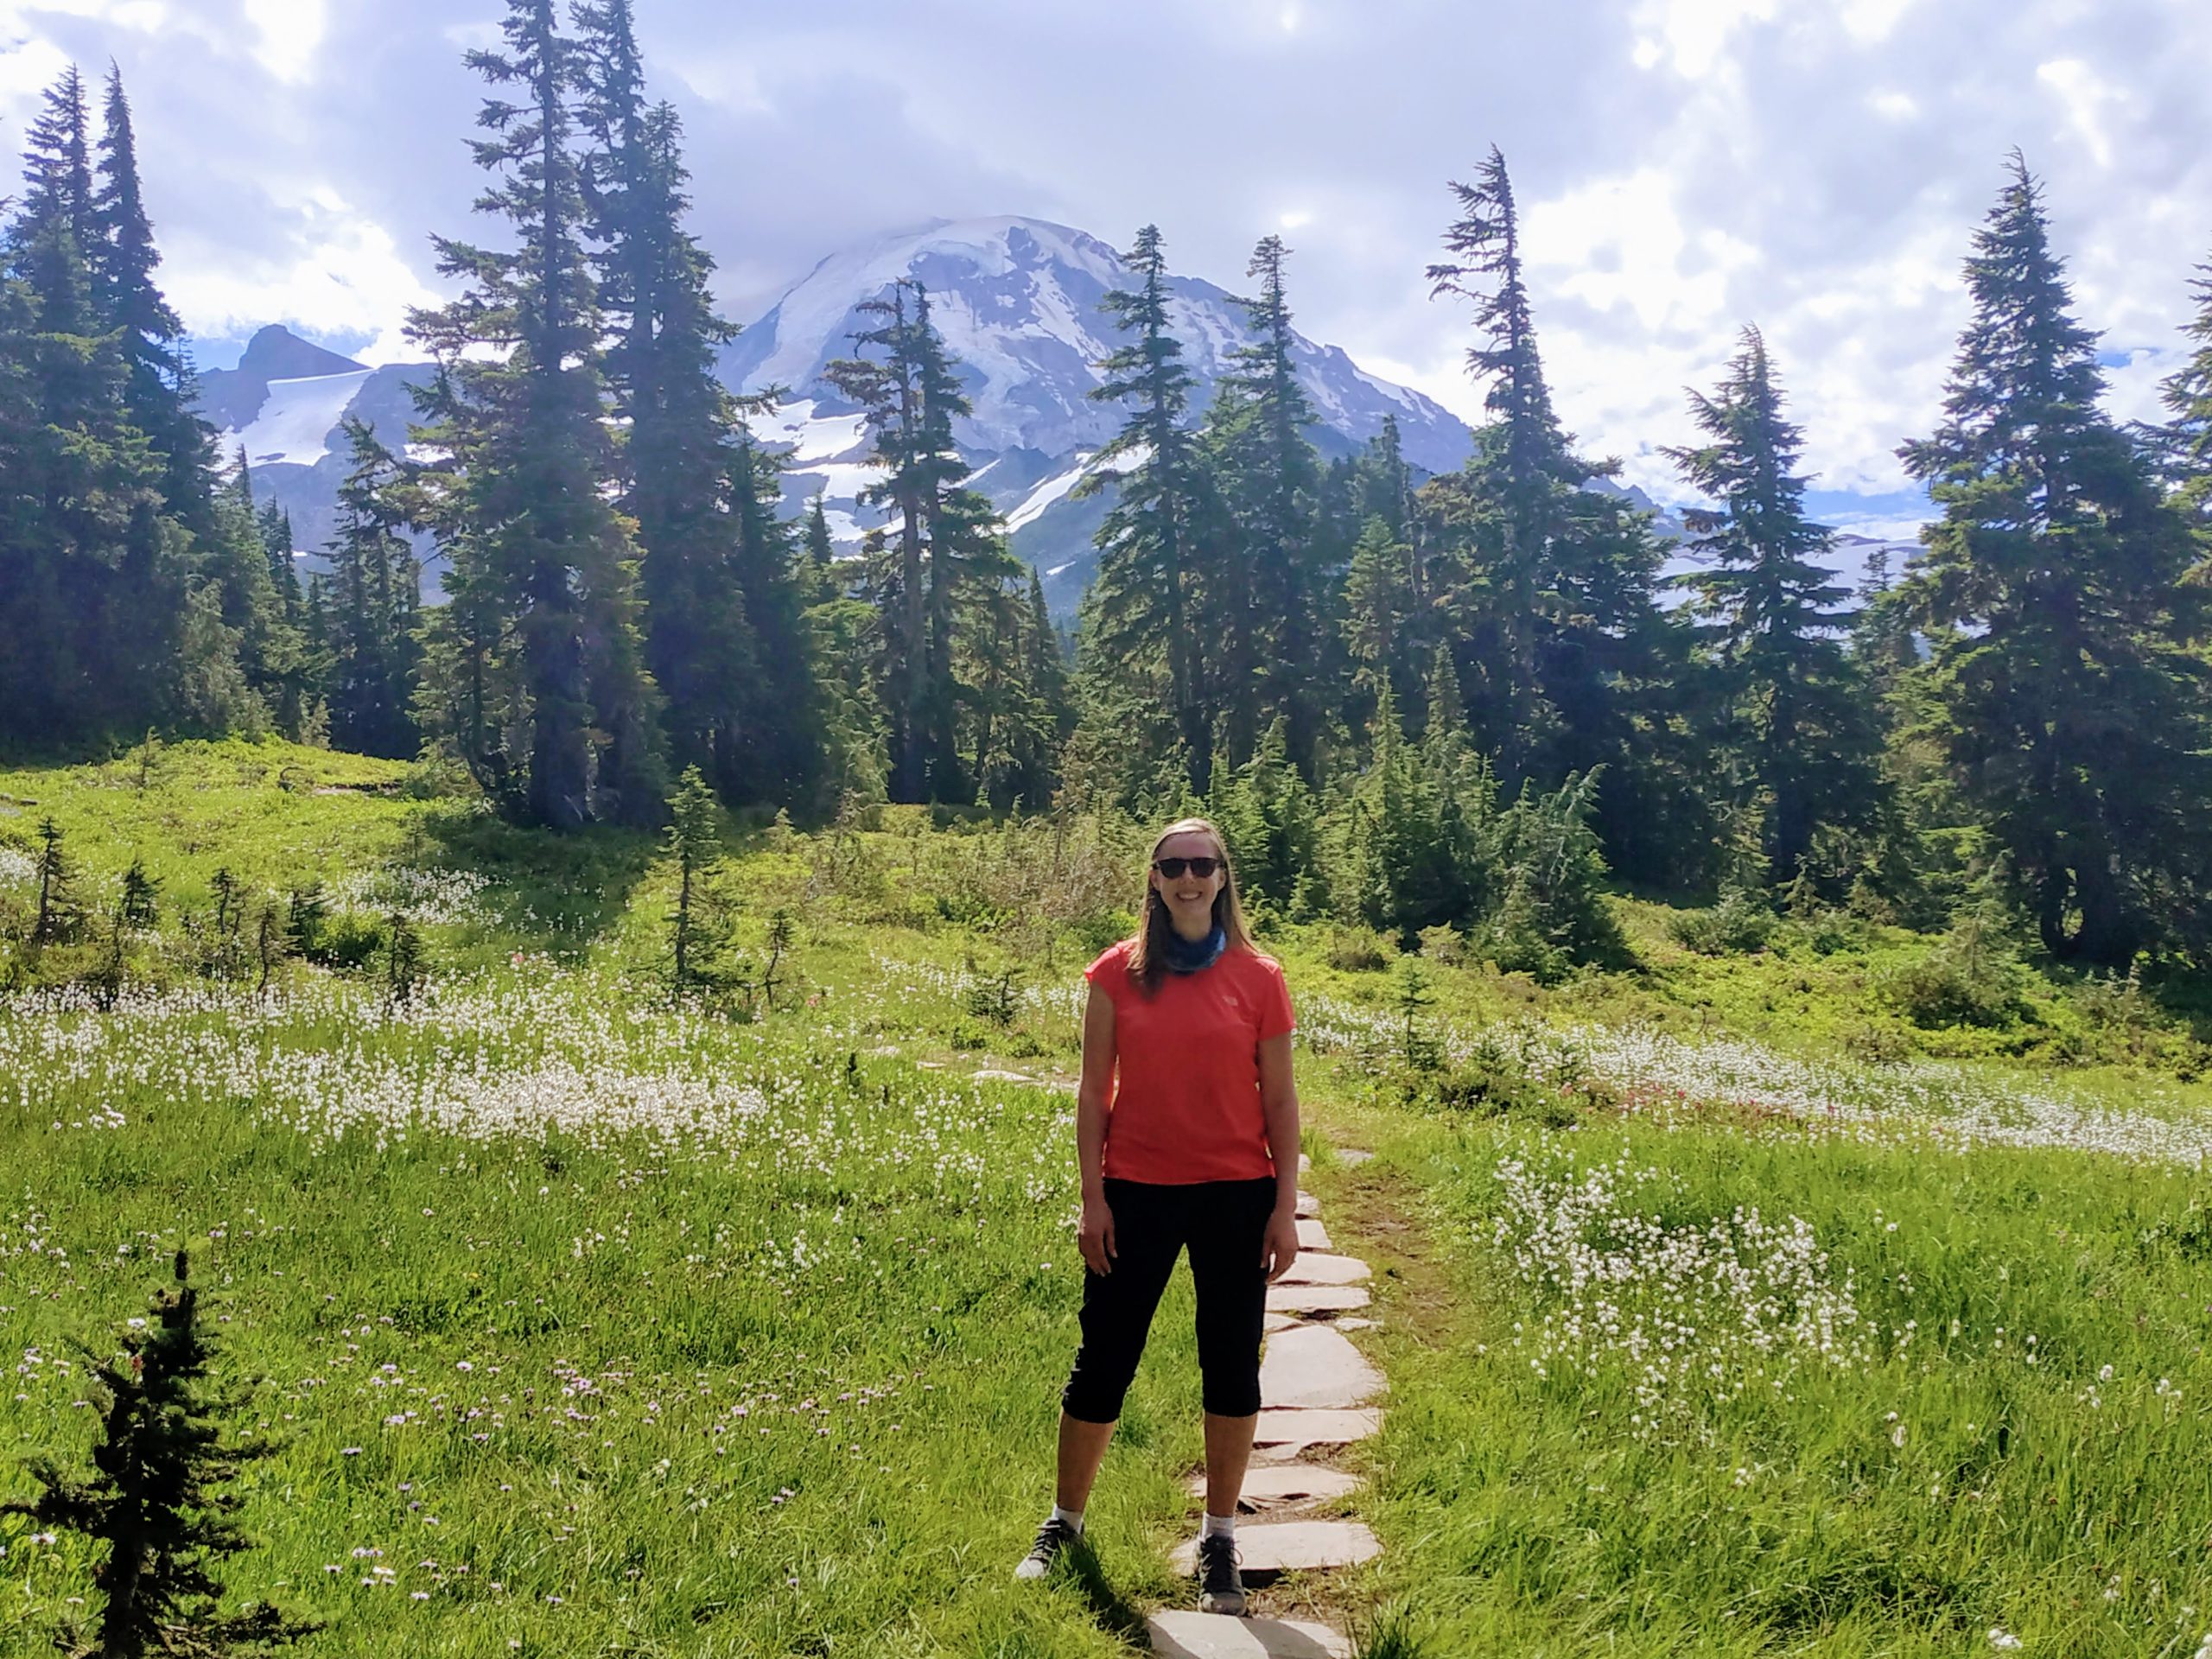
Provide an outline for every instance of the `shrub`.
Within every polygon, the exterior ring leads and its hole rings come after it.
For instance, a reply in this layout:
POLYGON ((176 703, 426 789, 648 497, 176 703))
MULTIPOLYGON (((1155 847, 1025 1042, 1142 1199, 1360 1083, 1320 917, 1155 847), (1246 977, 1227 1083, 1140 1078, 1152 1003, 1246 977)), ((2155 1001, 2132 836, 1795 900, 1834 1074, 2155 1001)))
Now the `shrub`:
POLYGON ((2025 970, 2003 940, 1988 913, 1978 911, 1964 917, 1942 941, 1912 961, 1878 977, 1876 986, 1881 995, 1915 1024, 1927 1029, 1961 1026, 2003 1029, 2018 1023, 2030 1011, 2024 995, 2025 970))
POLYGON ((1676 942, 1692 950, 1709 956, 1748 955, 1764 950, 1775 931, 1777 918, 1759 896, 1740 887, 1726 890, 1718 903, 1710 908, 1679 912, 1669 918, 1669 931, 1676 942))
POLYGON ((1329 967, 1343 972, 1381 972, 1389 969, 1396 954, 1379 933, 1371 929, 1340 927, 1332 931, 1325 956, 1329 967))
POLYGON ((1419 931, 1420 953, 1422 957, 1446 967, 1460 966, 1466 960, 1466 939, 1455 926, 1445 924, 1423 928, 1419 931))

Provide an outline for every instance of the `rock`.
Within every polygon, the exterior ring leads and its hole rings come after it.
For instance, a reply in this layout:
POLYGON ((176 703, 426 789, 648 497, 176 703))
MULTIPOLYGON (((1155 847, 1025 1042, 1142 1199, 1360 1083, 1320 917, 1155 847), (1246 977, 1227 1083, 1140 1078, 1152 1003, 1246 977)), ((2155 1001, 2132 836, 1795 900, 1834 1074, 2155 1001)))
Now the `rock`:
POLYGON ((1300 1218, 1296 1223, 1299 1244, 1301 1251, 1328 1252, 1332 1248, 1329 1236, 1323 1224, 1318 1219, 1300 1218))
POLYGON ((1378 1322, 1371 1319, 1357 1317, 1349 1317, 1331 1321, 1330 1328, 1341 1332, 1350 1332, 1378 1328, 1378 1322))
POLYGON ((1375 1408, 1344 1410, 1296 1408, 1262 1409, 1255 1432, 1255 1457, 1263 1462, 1281 1463, 1294 1460, 1313 1446, 1344 1446, 1371 1436, 1379 1431, 1383 1413, 1375 1408))
POLYGON ((996 1081, 1027 1084, 1033 1084, 1035 1079, 1026 1074, 1001 1069, 981 1069, 973 1073, 972 1077, 975 1081, 996 1081))
MULTIPOLYGON (((1291 1509, 1345 1495, 1363 1484, 1357 1476, 1326 1465, 1306 1463, 1281 1463, 1248 1467, 1242 1488, 1239 1509, 1247 1513, 1291 1509)), ((1202 1471, 1190 1477, 1185 1485, 1194 1497, 1205 1497, 1206 1478, 1202 1471)))
POLYGON ((1263 1317, 1263 1334, 1270 1334, 1294 1327, 1301 1322, 1290 1313, 1273 1311, 1269 1311, 1263 1317))
POLYGON ((1277 1334, 1266 1344, 1261 1370, 1261 1390, 1264 1405, 1277 1408, 1349 1408, 1363 1405, 1385 1389, 1385 1381, 1344 1336, 1326 1325, 1305 1325, 1277 1334))
MULTIPOLYGON (((1364 1523, 1337 1520, 1287 1520, 1262 1522, 1237 1527, 1236 1540, 1243 1573, 1248 1580, 1271 1576, 1287 1571, 1329 1569, 1359 1565, 1380 1554, 1381 1544, 1364 1523)), ((1172 1561, 1175 1571, 1186 1574, 1196 1571, 1196 1539, 1179 1547, 1172 1561)))
POLYGON ((1300 1219, 1314 1216, 1318 1211, 1318 1201, 1310 1194, 1301 1191, 1297 1194, 1295 1213, 1300 1219))
POLYGON ((1371 1300, 1370 1292, 1361 1285, 1329 1285, 1278 1282, 1267 1289, 1266 1306, 1270 1312, 1307 1314, 1344 1312, 1368 1306, 1371 1300))
POLYGON ((1306 1622, 1236 1618, 1177 1610, 1154 1614, 1147 1628, 1152 1651, 1163 1659, 1352 1659, 1354 1649, 1346 1637, 1327 1627, 1306 1622))
POLYGON ((1357 1167, 1370 1160, 1374 1155, 1370 1151, 1351 1149, 1340 1149, 1338 1154, 1339 1160, 1349 1167, 1357 1167))
POLYGON ((1301 1255, 1275 1284, 1276 1287, 1289 1286, 1344 1286, 1363 1282, 1370 1277, 1370 1271, 1366 1262, 1344 1255, 1315 1253, 1301 1255))
POLYGON ((1310 1156, 1301 1152, 1298 1159, 1298 1172, 1302 1175, 1310 1172, 1312 1166, 1310 1156))

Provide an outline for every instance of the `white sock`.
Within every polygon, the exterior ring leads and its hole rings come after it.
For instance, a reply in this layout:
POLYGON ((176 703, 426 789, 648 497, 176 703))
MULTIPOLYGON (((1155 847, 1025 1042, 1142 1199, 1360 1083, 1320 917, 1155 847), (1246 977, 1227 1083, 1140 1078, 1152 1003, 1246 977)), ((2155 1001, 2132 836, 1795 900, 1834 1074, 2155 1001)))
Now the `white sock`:
POLYGON ((1084 1510, 1068 1510, 1056 1504, 1052 1512, 1052 1519, 1061 1522, 1078 1535, 1082 1532, 1084 1520, 1084 1510))
POLYGON ((1217 1516, 1209 1512, 1204 1516, 1201 1539, 1217 1536, 1233 1536, 1236 1524, 1236 1516, 1217 1516))

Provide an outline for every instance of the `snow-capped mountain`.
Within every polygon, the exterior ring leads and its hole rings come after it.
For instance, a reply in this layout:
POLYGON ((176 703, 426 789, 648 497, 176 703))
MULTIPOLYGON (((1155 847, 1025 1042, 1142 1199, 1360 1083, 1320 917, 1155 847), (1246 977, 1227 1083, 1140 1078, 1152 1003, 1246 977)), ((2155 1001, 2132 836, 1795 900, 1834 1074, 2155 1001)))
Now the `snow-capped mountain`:
POLYGON ((394 449, 404 446, 414 409, 407 387, 429 378, 430 364, 391 365, 373 369, 302 340, 280 325, 270 325, 255 334, 236 369, 204 371, 200 378, 200 410, 219 429, 218 448, 227 464, 243 453, 251 470, 256 502, 275 503, 290 512, 296 545, 312 557, 326 546, 334 533, 339 487, 350 465, 339 427, 346 415, 360 418, 394 449))
MULTIPOLYGON (((876 321, 858 309, 908 277, 927 289, 932 320, 957 359, 974 413, 955 429, 964 455, 977 470, 971 482, 1007 517, 1015 550, 1042 570, 1052 609, 1071 613, 1095 566, 1090 537, 1105 510, 1105 498, 1071 499, 1091 457, 1121 425, 1126 411, 1089 397, 1103 378, 1096 365, 1121 342, 1099 301, 1136 283, 1116 251, 1096 237, 1039 219, 994 218, 940 222, 826 258, 740 335, 721 360, 724 379, 741 391, 785 387, 793 399, 757 428, 762 438, 788 450, 787 499, 794 507, 820 492, 836 537, 851 546, 880 516, 856 500, 873 474, 861 463, 869 445, 855 407, 822 379, 826 364, 853 353, 852 336, 876 321)), ((1342 350, 1298 339, 1296 365, 1321 423, 1310 435, 1326 454, 1346 454, 1380 431, 1385 416, 1395 416, 1408 458, 1431 472, 1461 465, 1471 442, 1466 426, 1430 398, 1363 372, 1342 350)), ((1172 278, 1172 322, 1196 382, 1191 404, 1195 420, 1251 332, 1228 291, 1196 277, 1172 278)))

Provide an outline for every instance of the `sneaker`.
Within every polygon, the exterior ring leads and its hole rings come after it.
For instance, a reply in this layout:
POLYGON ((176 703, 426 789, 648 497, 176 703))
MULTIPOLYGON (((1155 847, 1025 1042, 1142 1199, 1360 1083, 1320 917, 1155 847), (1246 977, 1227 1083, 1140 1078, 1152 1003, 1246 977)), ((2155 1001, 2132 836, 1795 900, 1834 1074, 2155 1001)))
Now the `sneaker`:
POLYGON ((1201 1588, 1199 1611, 1241 1618, 1247 1612, 1247 1599, 1239 1569, 1237 1553, 1233 1535, 1217 1535, 1201 1538, 1198 1549, 1201 1588))
POLYGON ((1031 1551, 1015 1570, 1015 1578, 1024 1580, 1041 1580, 1048 1573, 1064 1549, 1080 1537, 1079 1532, 1056 1516, 1048 1519, 1039 1529, 1031 1551))

